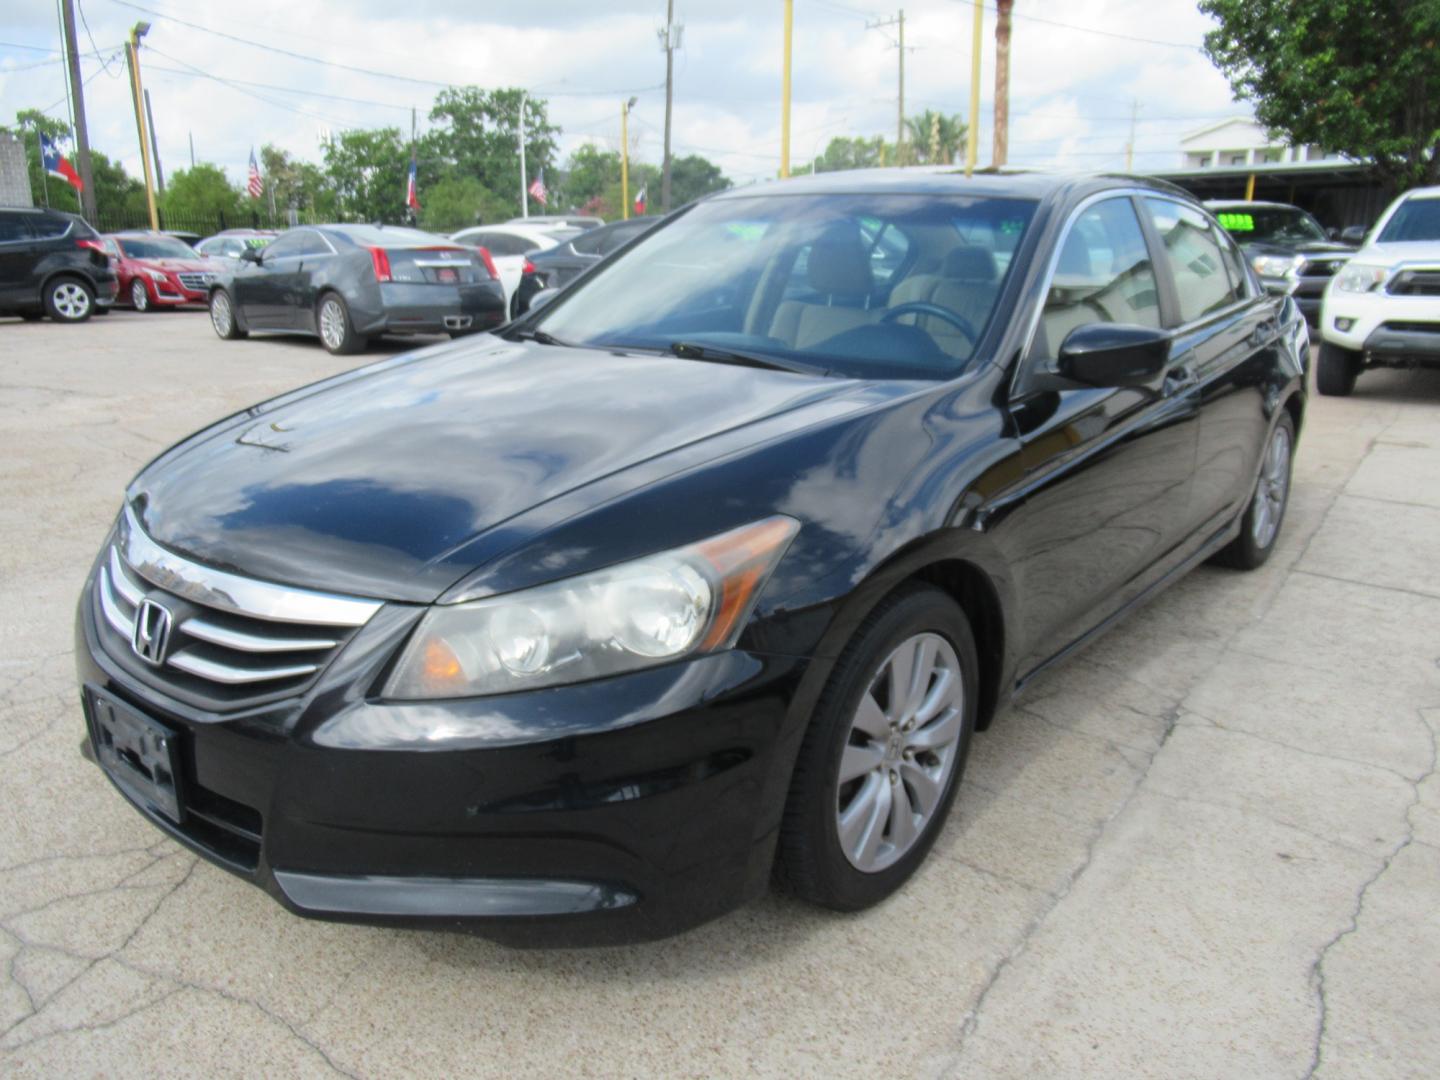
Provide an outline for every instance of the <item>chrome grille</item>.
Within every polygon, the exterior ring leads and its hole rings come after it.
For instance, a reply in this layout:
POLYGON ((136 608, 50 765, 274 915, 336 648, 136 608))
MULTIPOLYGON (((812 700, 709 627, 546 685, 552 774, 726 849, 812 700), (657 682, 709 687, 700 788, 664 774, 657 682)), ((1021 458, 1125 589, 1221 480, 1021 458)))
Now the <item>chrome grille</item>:
POLYGON ((150 541, 128 510, 117 539, 106 554, 95 576, 95 607, 107 654, 138 678, 192 704, 214 710, 235 708, 296 694, 308 687, 350 637, 381 605, 377 602, 293 589, 228 574, 184 560, 150 541), (135 646, 137 613, 148 598, 169 613, 168 637, 158 664, 146 659, 135 646))
POLYGON ((176 275, 186 288, 198 291, 204 289, 215 280, 215 274, 206 272, 180 272, 176 275))
POLYGON ((1390 278, 1386 285, 1386 291, 1392 295, 1433 297, 1440 296, 1440 268, 1428 268, 1405 269, 1390 278))
POLYGON ((1348 259, 1348 256, 1333 258, 1307 257, 1307 261, 1298 268, 1298 276, 1304 278, 1316 278, 1327 279, 1333 276, 1348 259))

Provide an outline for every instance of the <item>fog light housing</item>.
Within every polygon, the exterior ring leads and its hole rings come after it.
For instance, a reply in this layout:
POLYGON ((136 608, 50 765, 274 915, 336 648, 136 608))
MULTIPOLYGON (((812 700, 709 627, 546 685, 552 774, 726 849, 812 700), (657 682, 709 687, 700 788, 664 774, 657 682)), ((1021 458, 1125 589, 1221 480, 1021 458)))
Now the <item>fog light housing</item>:
POLYGON ((1340 332, 1348 332, 1354 324, 1355 320, 1351 318, 1335 318, 1334 323, 1335 329, 1340 332))

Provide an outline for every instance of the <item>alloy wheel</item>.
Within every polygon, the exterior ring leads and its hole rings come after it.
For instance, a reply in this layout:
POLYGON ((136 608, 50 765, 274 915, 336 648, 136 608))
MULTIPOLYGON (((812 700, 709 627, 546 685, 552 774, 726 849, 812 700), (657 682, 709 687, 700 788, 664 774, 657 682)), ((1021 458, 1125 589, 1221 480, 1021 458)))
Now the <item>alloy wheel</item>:
POLYGON ((53 306, 66 320, 80 320, 90 311, 90 298, 88 293, 81 285, 66 281, 56 286, 52 293, 53 306))
POLYGON ((339 349, 343 344, 346 332, 345 313, 340 301, 331 296, 322 304, 320 312, 320 331, 323 342, 331 350, 339 349))
POLYGON ((841 849, 852 866, 864 873, 879 873, 904 856, 926 831, 942 801, 959 752, 964 720, 965 687, 962 669, 954 647, 942 635, 926 632, 905 639, 880 665, 858 705, 839 765, 836 824, 841 849))
POLYGON ((1272 543, 1280 526, 1288 493, 1290 474, 1291 440, 1288 430, 1283 426, 1277 426, 1267 447, 1254 498, 1252 521, 1252 536, 1257 548, 1264 549, 1272 543))
POLYGON ((210 313, 213 328, 221 338, 225 338, 230 334, 233 324, 233 314, 228 296, 223 292, 218 292, 211 298, 210 313))
POLYGON ((132 282, 131 293, 132 304, 136 311, 143 312, 147 310, 149 305, 149 297, 144 283, 137 279, 132 282))

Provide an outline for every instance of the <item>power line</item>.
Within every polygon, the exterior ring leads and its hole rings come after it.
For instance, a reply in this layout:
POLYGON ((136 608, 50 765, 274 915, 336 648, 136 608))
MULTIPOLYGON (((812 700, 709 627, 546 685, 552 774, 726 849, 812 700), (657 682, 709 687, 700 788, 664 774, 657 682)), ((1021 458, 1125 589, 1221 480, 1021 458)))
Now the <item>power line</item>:
MULTIPOLYGON (((99 48, 89 27, 82 3, 77 0, 77 6, 82 24, 85 30, 92 47, 98 55, 99 48)), ((112 74, 109 69, 109 62, 102 58, 101 61, 102 67, 108 77, 112 74)))
MULTIPOLYGON (((224 83, 313 97, 360 105, 395 109, 407 112, 411 110, 412 105, 358 98, 247 80, 223 77, 198 69, 187 71, 149 63, 146 67, 147 72, 159 72, 191 78, 202 78, 224 83)), ((152 47, 150 51, 171 60, 176 59, 152 47)))
MULTIPOLYGON (((1016 10, 1012 12, 1012 18, 1021 19, 1079 32, 1091 34, 1138 43, 1200 51, 1200 45, 1143 37, 1069 23, 1034 15, 1016 10)), ((972 7, 980 7, 988 13, 995 13, 996 9, 980 0, 951 0, 972 7)))
POLYGON ((149 51, 190 69, 197 74, 210 78, 235 91, 277 108, 311 118, 342 129, 351 129, 354 125, 274 100, 238 85, 225 78, 205 72, 196 66, 153 47, 149 46, 149 51))

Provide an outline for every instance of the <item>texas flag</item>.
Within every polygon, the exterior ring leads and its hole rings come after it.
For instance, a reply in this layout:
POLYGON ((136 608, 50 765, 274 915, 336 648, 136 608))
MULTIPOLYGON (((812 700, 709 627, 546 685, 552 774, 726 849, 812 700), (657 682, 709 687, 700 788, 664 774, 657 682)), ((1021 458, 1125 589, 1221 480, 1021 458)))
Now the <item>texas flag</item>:
POLYGON ((42 132, 40 138, 43 168, 49 174, 70 183, 78 191, 83 190, 83 184, 79 176, 69 161, 60 151, 55 142, 42 132))
POLYGON ((409 169, 405 205, 410 209, 418 212, 421 208, 418 200, 417 185, 417 162, 412 158, 409 169))
POLYGON ((646 210, 647 186, 643 185, 634 199, 634 213, 638 216, 643 216, 646 210))

